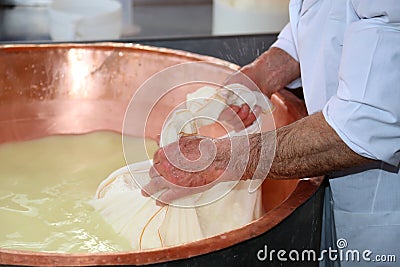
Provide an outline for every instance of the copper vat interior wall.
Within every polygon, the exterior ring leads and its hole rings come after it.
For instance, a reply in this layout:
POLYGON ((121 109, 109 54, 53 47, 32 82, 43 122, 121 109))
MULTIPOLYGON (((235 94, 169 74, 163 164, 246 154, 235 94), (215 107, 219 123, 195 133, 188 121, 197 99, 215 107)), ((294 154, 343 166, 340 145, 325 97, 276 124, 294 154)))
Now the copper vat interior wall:
MULTIPOLYGON (((128 103, 133 93, 150 76, 170 66, 181 63, 195 61, 205 61, 222 64, 220 74, 212 66, 208 70, 210 75, 220 75, 225 68, 237 69, 238 66, 222 60, 190 53, 146 46, 104 43, 88 45, 80 44, 38 45, 12 45, 0 47, 0 124, 0 143, 29 140, 51 135, 66 134, 79 134, 102 130, 121 132, 124 114, 128 103)), ((78 265, 147 264, 188 258, 228 247, 264 233, 276 226, 309 198, 317 190, 321 183, 320 177, 305 180, 277 181, 266 180, 263 185, 263 202, 266 212, 262 218, 234 231, 180 246, 148 251, 93 254, 54 254, 0 249, 0 264, 57 265, 78 265)), ((305 115, 302 102, 286 90, 273 95, 272 101, 275 106, 274 118, 277 128, 299 119, 305 115)), ((149 125, 149 137, 153 139, 160 130, 159 125, 149 125)), ((265 128, 272 128, 270 121, 265 128)))

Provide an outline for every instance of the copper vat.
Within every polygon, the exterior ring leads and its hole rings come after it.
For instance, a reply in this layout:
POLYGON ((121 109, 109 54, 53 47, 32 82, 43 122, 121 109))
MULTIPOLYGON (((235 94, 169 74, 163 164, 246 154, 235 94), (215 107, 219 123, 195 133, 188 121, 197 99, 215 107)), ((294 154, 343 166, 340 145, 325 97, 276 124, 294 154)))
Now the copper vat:
MULTIPOLYGON (((95 44, 16 45, 5 45, 0 47, 0 143, 33 139, 56 134, 78 134, 101 130, 109 130, 121 132, 123 118, 126 107, 133 93, 147 78, 166 67, 185 62, 198 61, 206 61, 221 64, 230 69, 238 69, 237 65, 218 59, 185 52, 139 45, 110 43, 95 44)), ((211 255, 227 249, 243 242, 251 240, 267 233, 289 216, 315 193, 321 184, 321 177, 301 180, 266 180, 263 185, 263 202, 266 212, 261 218, 239 229, 213 237, 175 247, 136 252, 81 254, 43 253, 0 249, 0 264, 44 266, 141 265, 193 260, 202 255, 211 255)), ((273 95, 272 101, 275 106, 274 117, 277 128, 285 125, 306 115, 302 101, 288 91, 282 91, 273 95)))

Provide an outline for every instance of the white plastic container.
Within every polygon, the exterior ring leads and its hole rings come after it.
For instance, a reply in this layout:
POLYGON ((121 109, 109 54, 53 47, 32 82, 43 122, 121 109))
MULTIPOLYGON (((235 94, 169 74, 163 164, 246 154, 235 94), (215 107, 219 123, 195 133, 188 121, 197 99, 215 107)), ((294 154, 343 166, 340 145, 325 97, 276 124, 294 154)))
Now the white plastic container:
POLYGON ((120 2, 113 0, 54 0, 49 9, 50 37, 56 41, 72 41, 95 40, 104 40, 117 39, 121 36, 122 26, 122 11, 120 2))
POLYGON ((274 33, 278 32, 288 23, 289 19, 288 8, 289 0, 213 0, 213 34, 216 35, 245 34, 260 33, 274 33))
POLYGON ((136 34, 140 32, 140 27, 139 27, 132 22, 134 22, 133 15, 134 17, 133 6, 133 0, 117 0, 121 3, 122 9, 122 21, 123 25, 122 30, 122 36, 128 37, 136 34))

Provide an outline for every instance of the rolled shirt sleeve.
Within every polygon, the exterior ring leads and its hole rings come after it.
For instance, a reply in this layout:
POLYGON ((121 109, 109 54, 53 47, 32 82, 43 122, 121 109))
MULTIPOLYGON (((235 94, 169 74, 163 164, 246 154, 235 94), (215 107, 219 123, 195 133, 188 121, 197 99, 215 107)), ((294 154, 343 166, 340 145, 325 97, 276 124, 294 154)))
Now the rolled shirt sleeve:
POLYGON ((285 51, 286 52, 297 61, 299 61, 299 60, 293 37, 292 31, 290 23, 288 23, 282 30, 278 36, 278 38, 276 42, 270 47, 276 47, 281 49, 285 51))
POLYGON ((328 123, 351 149, 362 156, 383 161, 396 166, 400 163, 400 23, 400 4, 398 0, 390 1, 359 1, 353 1, 354 10, 361 19, 351 24, 345 34, 342 55, 339 72, 339 82, 337 94, 330 99, 322 111, 328 123))

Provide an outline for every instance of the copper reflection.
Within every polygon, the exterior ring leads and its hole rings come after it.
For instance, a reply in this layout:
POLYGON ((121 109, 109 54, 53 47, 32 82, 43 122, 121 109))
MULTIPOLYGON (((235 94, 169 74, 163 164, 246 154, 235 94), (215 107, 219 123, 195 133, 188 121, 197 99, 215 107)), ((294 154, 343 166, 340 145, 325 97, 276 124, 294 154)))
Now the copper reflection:
MULTIPOLYGON (((78 134, 101 130, 121 131, 124 114, 129 100, 136 89, 150 76, 167 67, 184 62, 197 61, 205 61, 223 64, 225 68, 238 69, 238 66, 218 59, 180 51, 136 45, 108 43, 98 44, 21 45, 0 45, 0 143, 27 140, 57 134, 78 134)), ((321 182, 320 178, 302 180, 282 181, 266 180, 263 185, 263 201, 266 212, 260 219, 248 225, 227 233, 180 246, 139 252, 83 254, 41 253, 0 249, 0 264, 55 266, 145 264, 155 263, 187 258, 225 248, 264 233, 278 224, 309 198, 317 189, 321 182)), ((272 101, 276 107, 274 114, 275 124, 280 127, 292 122, 306 115, 303 103, 288 91, 282 91, 273 95, 272 101)), ((150 126, 150 135, 155 135, 157 131, 156 126, 150 126)), ((209 70, 210 75, 219 75, 211 66, 209 70)))

